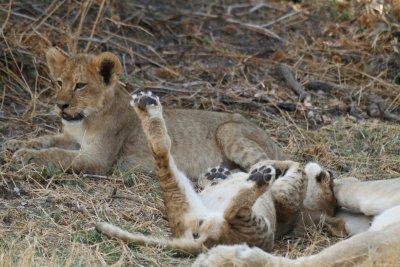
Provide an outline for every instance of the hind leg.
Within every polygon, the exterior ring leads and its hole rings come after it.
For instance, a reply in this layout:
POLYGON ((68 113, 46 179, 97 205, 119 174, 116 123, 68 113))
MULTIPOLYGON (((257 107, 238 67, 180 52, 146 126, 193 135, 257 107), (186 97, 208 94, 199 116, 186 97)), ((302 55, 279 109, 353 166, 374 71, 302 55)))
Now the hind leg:
POLYGON ((249 171, 253 165, 263 160, 271 159, 280 160, 286 158, 280 147, 261 129, 251 124, 243 125, 243 123, 230 122, 232 123, 227 123, 219 127, 217 134, 217 139, 220 146, 226 157, 244 170, 249 171))
POLYGON ((185 215, 194 210, 200 212, 205 209, 200 199, 196 193, 188 178, 181 172, 178 169, 174 162, 172 155, 170 154, 171 142, 162 113, 162 108, 158 98, 150 93, 140 93, 142 94, 132 96, 131 104, 134 108, 140 120, 150 148, 153 154, 156 164, 156 173, 158 178, 165 207, 171 230, 174 236, 181 236, 186 229, 185 224, 185 215))

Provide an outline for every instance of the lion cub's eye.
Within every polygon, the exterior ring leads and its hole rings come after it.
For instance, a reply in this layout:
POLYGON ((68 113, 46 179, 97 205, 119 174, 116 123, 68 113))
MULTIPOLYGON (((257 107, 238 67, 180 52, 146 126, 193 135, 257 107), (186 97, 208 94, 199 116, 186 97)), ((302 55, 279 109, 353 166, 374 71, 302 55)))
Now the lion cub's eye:
POLYGON ((74 90, 78 90, 83 88, 88 84, 84 83, 77 83, 74 90))
POLYGON ((57 80, 56 82, 59 87, 62 87, 62 83, 63 84, 61 80, 57 80))

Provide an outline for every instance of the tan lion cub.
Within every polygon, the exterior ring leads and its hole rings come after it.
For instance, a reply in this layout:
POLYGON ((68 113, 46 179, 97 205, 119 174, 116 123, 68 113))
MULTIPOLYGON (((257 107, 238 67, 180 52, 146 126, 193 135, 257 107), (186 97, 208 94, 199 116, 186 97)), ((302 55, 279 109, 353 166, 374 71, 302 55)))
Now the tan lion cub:
POLYGON ((346 240, 339 242, 315 255, 307 256, 296 259, 290 259, 269 254, 257 248, 250 248, 244 245, 230 246, 219 246, 211 250, 206 254, 200 255, 193 265, 194 267, 207 266, 234 266, 241 267, 276 266, 287 267, 296 266, 300 267, 368 266, 400 266, 400 178, 395 179, 359 182, 353 179, 336 184, 334 189, 339 205, 347 210, 340 212, 340 216, 346 220, 346 228, 353 236, 346 240))
MULTIPOLYGON (((278 161, 264 160, 252 166, 249 173, 231 173, 223 168, 213 168, 203 177, 209 182, 203 191, 197 194, 187 177, 178 168, 171 153, 171 140, 168 134, 167 125, 163 118, 161 105, 157 97, 143 93, 134 97, 133 106, 140 120, 150 148, 154 156, 156 165, 156 172, 159 182, 173 239, 163 239, 130 233, 107 223, 100 223, 96 225, 97 230, 109 236, 125 240, 135 244, 157 245, 174 248, 187 253, 196 254, 200 252, 205 248, 220 244, 236 244, 245 243, 266 250, 272 249, 275 236, 288 231, 293 227, 301 211, 317 212, 324 209, 333 213, 334 207, 330 207, 328 203, 332 203, 333 192, 328 193, 318 189, 326 187, 320 184, 314 184, 311 179, 321 180, 330 175, 315 164, 307 165, 304 176, 299 163, 291 161, 278 161), (320 206, 318 202, 324 202, 328 204, 320 206), (307 207, 302 206, 303 198, 305 203, 307 207)), ((326 188, 331 189, 329 182, 326 188)))
MULTIPOLYGON (((154 160, 146 144, 144 134, 137 116, 129 105, 130 95, 118 84, 118 77, 122 70, 121 64, 117 56, 108 52, 97 55, 81 54, 67 57, 55 48, 50 48, 46 54, 50 75, 57 89, 56 108, 62 118, 63 126, 62 133, 54 135, 41 137, 26 141, 11 140, 5 143, 4 148, 16 152, 12 158, 18 162, 45 165, 50 164, 59 166, 65 170, 69 169, 78 172, 101 174, 107 173, 116 161, 120 160, 127 166, 147 172, 154 170, 154 160)), ((265 159, 282 159, 286 158, 282 151, 266 132, 240 115, 205 111, 177 109, 164 110, 164 115, 171 138, 174 145, 171 152, 180 168, 190 177, 194 178, 205 172, 208 167, 222 164, 230 167, 235 165, 247 171, 254 164, 265 159)))

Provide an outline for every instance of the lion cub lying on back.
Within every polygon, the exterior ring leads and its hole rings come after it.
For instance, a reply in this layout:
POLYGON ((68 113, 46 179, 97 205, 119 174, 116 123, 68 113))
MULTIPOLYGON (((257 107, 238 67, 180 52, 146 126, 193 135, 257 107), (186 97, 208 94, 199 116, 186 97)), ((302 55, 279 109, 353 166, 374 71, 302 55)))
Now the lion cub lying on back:
POLYGON ((266 250, 271 250, 276 235, 281 235, 293 227, 302 211, 312 213, 333 213, 336 203, 333 197, 330 174, 315 164, 307 165, 304 176, 298 163, 291 161, 278 161, 264 160, 252 166, 249 173, 240 172, 232 174, 222 168, 213 168, 204 177, 203 184, 207 184, 202 192, 196 193, 188 178, 178 169, 171 153, 171 140, 167 132, 167 127, 162 115, 162 108, 158 99, 150 94, 141 94, 134 97, 133 106, 140 120, 150 148, 154 156, 156 165, 156 173, 158 178, 173 239, 159 239, 138 234, 132 234, 108 223, 99 223, 96 227, 99 231, 109 236, 119 238, 136 244, 159 245, 174 248, 187 253, 196 254, 202 251, 206 247, 210 247, 220 244, 236 244, 245 243, 266 250), (307 207, 301 203, 307 203, 307 207))
MULTIPOLYGON (((80 54, 68 57, 55 48, 51 48, 46 52, 47 63, 57 91, 56 107, 62 119, 63 129, 61 134, 40 137, 26 141, 12 140, 5 143, 4 148, 15 152, 13 159, 24 164, 33 163, 40 165, 59 165, 63 170, 99 174, 106 174, 117 160, 132 168, 147 172, 154 170, 154 160, 147 146, 138 117, 129 105, 130 95, 118 84, 118 77, 122 70, 121 64, 117 56, 108 52, 97 55, 80 54)), ((176 109, 164 110, 164 115, 174 147, 171 152, 180 168, 191 178, 197 177, 206 171, 208 167, 223 164, 247 170, 258 161, 265 159, 282 159, 286 158, 282 151, 266 132, 240 115, 205 111, 176 109), (190 162, 185 159, 196 159, 190 162)))
POLYGON ((271 266, 289 267, 293 266, 306 267, 317 267, 324 266, 328 267, 341 266, 400 266, 400 178, 395 179, 368 181, 362 182, 352 179, 347 179, 342 182, 335 184, 334 190, 339 206, 343 207, 338 216, 346 220, 346 230, 355 235, 348 239, 337 243, 315 255, 307 256, 296 259, 290 259, 269 254, 257 248, 250 248, 246 245, 228 246, 219 246, 211 250, 206 254, 200 255, 193 266, 244 266, 248 267, 271 266))

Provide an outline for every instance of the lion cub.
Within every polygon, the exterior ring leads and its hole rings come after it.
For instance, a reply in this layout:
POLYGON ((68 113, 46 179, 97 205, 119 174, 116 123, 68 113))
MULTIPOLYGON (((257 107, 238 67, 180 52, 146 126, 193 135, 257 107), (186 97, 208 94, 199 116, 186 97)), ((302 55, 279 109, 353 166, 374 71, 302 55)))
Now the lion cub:
POLYGON ((329 267, 342 266, 400 266, 400 195, 400 178, 395 179, 368 181, 359 181, 355 179, 345 179, 341 182, 335 184, 334 189, 338 203, 342 208, 340 216, 346 220, 346 227, 353 236, 346 240, 341 241, 329 247, 314 255, 306 256, 294 259, 272 255, 257 248, 250 248, 246 245, 224 246, 219 246, 199 256, 193 266, 244 266, 248 267, 271 266, 289 267, 293 266, 306 267, 314 267, 325 266, 329 267))
POLYGON ((205 248, 220 244, 236 244, 245 243, 252 246, 256 246, 264 250, 270 250, 274 242, 275 234, 286 229, 290 222, 295 223, 303 207, 303 200, 308 200, 308 209, 319 210, 318 201, 322 202, 323 197, 316 187, 321 187, 307 181, 313 179, 322 179, 329 175, 314 163, 305 168, 306 174, 304 176, 299 163, 291 161, 277 161, 265 160, 257 163, 251 167, 249 173, 240 172, 232 174, 222 167, 212 169, 203 176, 210 183, 205 183, 205 189, 197 194, 189 180, 178 168, 171 153, 171 142, 158 98, 148 93, 143 93, 135 97, 132 104, 141 122, 149 146, 155 159, 157 176, 159 181, 161 192, 165 205, 165 210, 173 237, 172 239, 160 239, 139 234, 132 234, 108 223, 100 223, 96 225, 97 230, 109 236, 125 240, 135 244, 158 245, 169 247, 191 254, 197 254, 205 248), (280 215, 287 217, 278 220, 280 215), (277 223, 283 226, 277 227, 277 223))
MULTIPOLYGON (((154 160, 146 144, 144 134, 138 117, 129 105, 130 95, 118 84, 118 77, 122 70, 121 64, 117 56, 108 52, 97 55, 81 54, 67 57, 55 48, 50 48, 46 54, 50 75, 57 89, 56 108, 62 119, 63 127, 62 133, 33 139, 26 141, 10 140, 4 144, 4 148, 15 152, 13 159, 24 164, 33 163, 40 165, 50 164, 59 166, 65 170, 97 174, 106 174, 118 159, 127 166, 146 172, 154 170, 154 160)), ((173 146, 171 152, 180 168, 190 177, 194 178, 205 172, 208 167, 222 164, 230 167, 234 166, 246 170, 259 161, 267 159, 275 159, 280 160, 286 158, 280 147, 271 139, 265 131, 238 114, 179 109, 164 110, 164 115, 173 146), (189 162, 187 158, 196 160, 189 162)))

